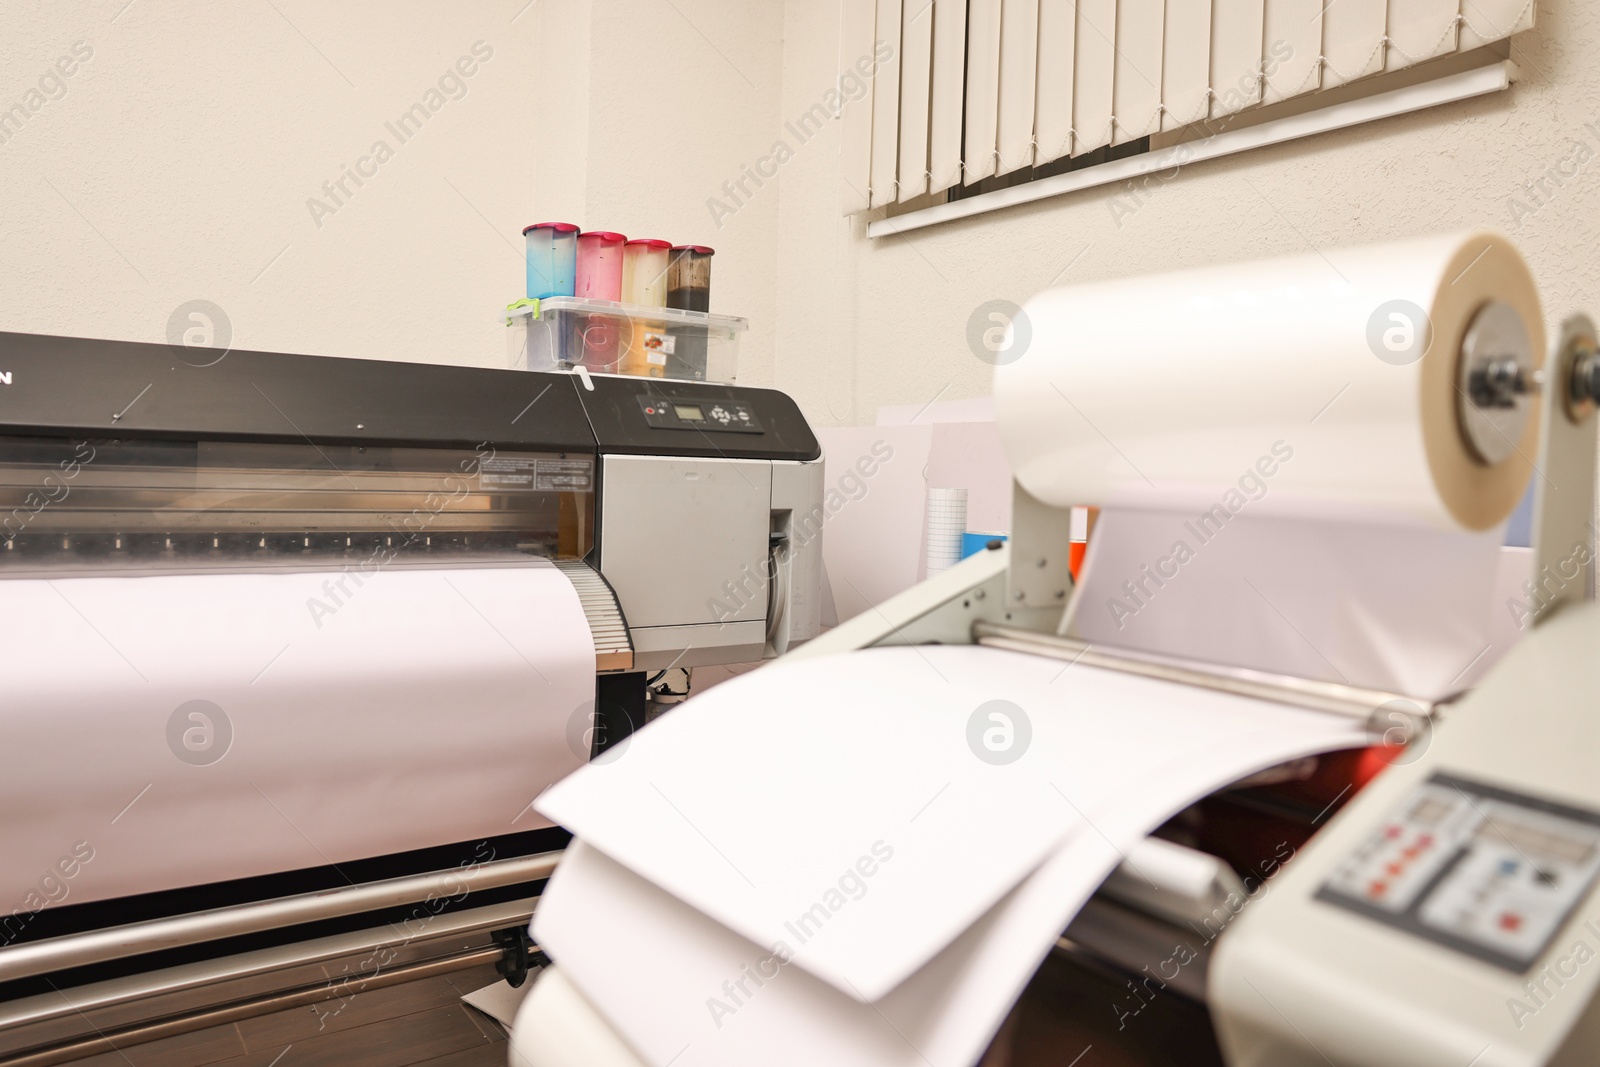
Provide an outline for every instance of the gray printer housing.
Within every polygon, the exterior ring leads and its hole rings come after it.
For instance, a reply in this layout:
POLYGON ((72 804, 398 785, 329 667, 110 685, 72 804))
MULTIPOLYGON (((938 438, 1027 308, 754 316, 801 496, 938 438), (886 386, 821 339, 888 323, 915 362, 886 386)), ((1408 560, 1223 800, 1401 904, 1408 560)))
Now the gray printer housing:
MULTIPOLYGON (((177 472, 191 455, 228 446, 299 448, 307 458, 306 478, 361 475, 362 458, 386 449, 414 456, 474 449, 592 461, 593 478, 562 502, 564 528, 557 551, 553 502, 544 509, 544 536, 517 540, 517 549, 582 560, 604 577, 620 608, 630 648, 614 648, 596 662, 600 673, 753 661, 815 635, 820 621, 822 450, 792 399, 775 390, 654 379, 545 373, 239 351, 223 353, 166 345, 0 333, 0 468, 47 442, 103 441, 107 451, 136 447, 174 456, 177 472)), ((0 534, 0 573, 72 573, 85 567, 204 567, 203 554, 148 553, 140 559, 103 547, 119 532, 108 508, 50 510, 51 537, 0 534)), ((371 540, 380 515, 353 489, 347 514, 337 493, 322 485, 320 510, 304 519, 310 541, 352 532, 371 540)), ((195 537, 259 532, 260 512, 184 514, 174 502, 168 515, 195 537)), ((24 506, 29 479, 0 479, 0 513, 24 506)), ((294 550, 280 563, 338 565, 338 558, 294 550)), ((285 527, 275 535, 296 550, 301 528, 285 527)), ((123 500, 123 519, 149 524, 149 514, 134 520, 132 491, 123 500)), ((449 562, 433 551, 429 563, 449 562)))

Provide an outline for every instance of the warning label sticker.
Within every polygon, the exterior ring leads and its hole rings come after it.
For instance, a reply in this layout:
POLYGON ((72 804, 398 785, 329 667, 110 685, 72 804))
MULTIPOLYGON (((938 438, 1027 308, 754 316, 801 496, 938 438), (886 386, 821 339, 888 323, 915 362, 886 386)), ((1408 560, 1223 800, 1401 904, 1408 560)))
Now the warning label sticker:
POLYGON ((479 472, 480 486, 483 490, 504 491, 590 491, 593 483, 593 461, 589 458, 556 458, 499 455, 481 460, 479 472))
POLYGON ((593 483, 593 462, 590 458, 570 459, 541 459, 537 461, 536 488, 540 490, 556 490, 589 491, 593 483))

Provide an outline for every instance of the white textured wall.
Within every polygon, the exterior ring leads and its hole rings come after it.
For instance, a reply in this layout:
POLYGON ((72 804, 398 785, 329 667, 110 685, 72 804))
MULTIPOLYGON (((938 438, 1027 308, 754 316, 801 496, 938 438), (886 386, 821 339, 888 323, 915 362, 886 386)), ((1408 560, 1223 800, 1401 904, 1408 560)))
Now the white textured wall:
POLYGON ((173 308, 191 299, 210 299, 229 315, 236 347, 458 363, 493 363, 505 357, 495 309, 522 294, 519 228, 530 216, 537 143, 530 119, 535 94, 534 9, 515 19, 526 0, 336 4, 283 0, 220 4, 69 0, 38 5, 10 4, 0 42, 0 109, 19 101, 77 40, 94 50, 57 99, 48 100, 0 144, 0 329, 160 341, 173 308), (450 99, 442 92, 421 131, 404 144, 384 126, 424 96, 478 40, 493 53, 450 99), (394 154, 318 224, 306 204, 356 162, 384 139, 394 154))
POLYGON ((171 312, 187 300, 209 299, 230 317, 235 347, 500 366, 506 349, 496 310, 523 293, 520 227, 545 218, 716 247, 712 310, 751 318, 744 367, 754 380, 772 379, 779 195, 775 184, 719 228, 705 201, 771 146, 782 81, 782 0, 470 0, 323 4, 299 0, 221 4, 79 0, 11 12, 0 42, 0 108, 18 102, 80 40, 93 55, 0 146, 0 276, 6 278, 0 329, 164 341, 171 312), (387 128, 480 40, 493 53, 405 144, 387 128), (369 153, 378 139, 388 141, 392 156, 340 204, 321 189, 369 153), (306 201, 314 196, 335 210, 316 218, 306 201))
POLYGON ((776 183, 759 190, 731 217, 711 212, 705 202, 769 150, 776 126, 782 81, 783 0, 539 0, 541 72, 539 129, 548 121, 562 134, 541 153, 533 201, 537 215, 637 237, 713 246, 711 311, 750 318, 750 330, 741 343, 741 379, 770 383, 773 372, 780 191, 776 183))
POLYGON ((1600 172, 1600 8, 1574 0, 1540 0, 1540 26, 1512 46, 1525 78, 1509 92, 1187 168, 1119 226, 1107 204, 1115 189, 1090 190, 893 238, 867 241, 863 222, 838 216, 838 121, 803 143, 783 126, 826 98, 840 61, 838 5, 830 0, 482 0, 324 5, 297 0, 218 5, 95 0, 18 9, 0 39, 0 108, 19 102, 78 40, 95 54, 0 146, 0 328, 162 341, 172 309, 199 297, 225 308, 240 347, 496 365, 505 349, 494 310, 521 293, 520 226, 544 217, 716 246, 713 310, 751 317, 743 379, 789 389, 818 424, 871 423, 878 407, 986 394, 991 370, 972 355, 964 335, 973 308, 996 296, 1020 302, 1044 286, 1489 224, 1511 231, 1538 274, 1552 322, 1572 307, 1599 311, 1600 172), (480 39, 494 54, 405 145, 385 129, 480 39), (318 227, 306 203, 383 138, 395 155, 318 227), (707 206, 783 140, 784 163, 728 215, 707 206), (1541 204, 1523 188, 1560 164, 1570 172, 1541 204), (1535 209, 1514 220, 1511 197, 1535 209))
MULTIPOLYGON (((1108 205, 1117 188, 1094 189, 886 239, 866 240, 864 221, 838 218, 838 123, 799 152, 783 171, 776 384, 796 395, 811 418, 821 423, 871 423, 878 407, 987 394, 992 370, 973 356, 966 340, 967 319, 978 305, 995 297, 1019 302, 1051 284, 1092 280, 1489 225, 1511 233, 1538 277, 1551 325, 1574 308, 1600 315, 1600 107, 1600 6, 1581 0, 1539 0, 1539 28, 1515 39, 1511 50, 1525 77, 1511 91, 1186 168, 1119 227, 1108 205), (1559 165, 1570 172, 1540 206, 1524 187, 1559 165), (1513 217, 1512 197, 1535 211, 1513 217)), ((840 62, 836 4, 790 0, 786 6, 783 114, 792 117, 822 98, 840 62)))

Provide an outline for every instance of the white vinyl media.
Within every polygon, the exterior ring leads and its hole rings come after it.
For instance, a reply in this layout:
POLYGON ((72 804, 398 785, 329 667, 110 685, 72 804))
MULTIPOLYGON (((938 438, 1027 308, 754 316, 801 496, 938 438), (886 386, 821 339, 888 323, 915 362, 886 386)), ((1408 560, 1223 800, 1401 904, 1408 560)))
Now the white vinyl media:
POLYGON ((968 489, 929 488, 926 493, 925 516, 925 549, 926 571, 928 575, 942 572, 960 561, 963 535, 966 529, 968 489))
MULTIPOLYGON (((1503 538, 1499 527, 1482 533, 1437 530, 1414 525, 1253 515, 1252 510, 1271 496, 1273 479, 1253 470, 1235 490, 1243 502, 1238 512, 1229 512, 1226 493, 1207 507, 1166 511, 1106 509, 1098 519, 1063 632, 1099 646, 1150 652, 1434 699, 1460 691, 1467 668, 1476 666, 1496 634, 1495 615, 1507 609, 1492 597, 1503 538), (1195 625, 1195 619, 1214 620, 1216 625, 1195 625)), ((1293 467, 1297 453, 1277 469, 1293 467)))
POLYGON ((1027 358, 995 369, 996 419, 1017 481, 1036 498, 1055 506, 1092 505, 1153 510, 1210 508, 1280 440, 1295 451, 1292 461, 1278 465, 1264 499, 1249 506, 1250 513, 1343 518, 1377 515, 1441 529, 1490 529, 1509 515, 1530 479, 1539 425, 1531 419, 1510 458, 1490 466, 1471 456, 1457 423, 1456 357, 1473 315, 1491 298, 1511 305, 1525 328, 1535 367, 1545 356, 1543 317, 1531 274, 1515 248, 1500 235, 1480 231, 1051 289, 1025 304, 1034 339, 1027 358))
POLYGON ((95 852, 71 884, 70 904, 331 864, 549 826, 527 806, 539 791, 584 763, 594 692, 594 645, 577 593, 556 567, 533 563, 496 567, 17 579, 1 582, 12 619, 0 659, 7 681, 0 750, 20 755, 0 782, 0 810, 30 816, 0 820, 0 898, 21 903, 41 874, 81 839, 95 852), (72 723, 70 747, 45 747, 41 738, 69 736, 61 724, 72 723))
POLYGON ((1504 237, 1479 232, 1052 290, 1027 304, 1036 339, 1027 359, 995 373, 996 415, 1016 478, 1032 495, 1057 506, 1096 505, 1103 510, 1060 632, 1094 643, 1434 698, 1449 694, 1489 646, 1500 527, 1528 486, 1539 424, 1530 419, 1509 458, 1488 465, 1471 454, 1458 422, 1457 354, 1476 313, 1490 299, 1509 304, 1523 324, 1535 366, 1544 356, 1543 319, 1528 268, 1504 237))
POLYGON ((533 932, 564 974, 652 1067, 734 1067, 757 1062, 787 1067, 970 1067, 1066 924, 1123 856, 1170 815, 1217 787, 1286 760, 1364 743, 1364 729, 1349 719, 973 645, 872 650, 765 668, 714 688, 638 733, 621 760, 586 768, 540 798, 540 807, 579 835, 542 897, 533 932), (995 730, 994 709, 1006 714, 1021 755, 1009 764, 979 758, 986 742, 971 722, 995 730))

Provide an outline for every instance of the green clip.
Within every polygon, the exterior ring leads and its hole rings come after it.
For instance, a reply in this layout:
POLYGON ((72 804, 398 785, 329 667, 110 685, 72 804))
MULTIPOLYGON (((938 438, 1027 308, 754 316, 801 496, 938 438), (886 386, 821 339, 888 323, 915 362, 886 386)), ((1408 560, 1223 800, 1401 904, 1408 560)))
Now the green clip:
POLYGON ((536 298, 524 298, 507 305, 506 309, 508 313, 505 320, 507 326, 512 326, 512 317, 509 313, 525 307, 531 307, 532 311, 528 318, 537 320, 540 316, 540 300, 536 298))

